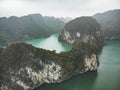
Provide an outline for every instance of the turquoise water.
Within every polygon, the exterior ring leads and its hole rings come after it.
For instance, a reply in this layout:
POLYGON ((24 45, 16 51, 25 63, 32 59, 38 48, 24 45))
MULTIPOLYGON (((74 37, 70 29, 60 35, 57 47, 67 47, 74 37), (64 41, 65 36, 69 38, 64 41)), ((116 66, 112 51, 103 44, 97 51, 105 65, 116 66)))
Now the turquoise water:
POLYGON ((32 40, 26 42, 30 44, 31 44, 36 47, 45 49, 53 51, 54 50, 56 50, 57 53, 64 51, 68 51, 71 50, 72 47, 70 47, 72 46, 67 43, 63 42, 59 42, 58 39, 58 34, 55 34, 47 38, 43 38, 32 40))
MULTIPOLYGON (((99 65, 98 72, 89 72, 85 74, 76 76, 59 84, 49 84, 51 85, 45 84, 34 90, 120 90, 120 41, 106 41, 106 44, 103 49, 99 55, 100 67, 99 65)), ((71 49, 71 46, 69 44, 65 43, 61 43, 57 41, 58 36, 56 35, 54 35, 48 38, 39 39, 30 41, 27 42, 30 43, 37 47, 40 47, 51 50, 56 50, 58 52, 63 51, 67 51, 71 49)))

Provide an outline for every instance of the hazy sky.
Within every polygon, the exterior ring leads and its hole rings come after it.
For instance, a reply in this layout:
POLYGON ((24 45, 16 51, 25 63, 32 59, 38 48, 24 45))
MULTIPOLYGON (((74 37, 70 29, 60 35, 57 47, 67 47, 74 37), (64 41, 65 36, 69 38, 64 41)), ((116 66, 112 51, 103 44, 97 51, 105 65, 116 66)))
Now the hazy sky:
POLYGON ((29 14, 38 13, 40 13, 45 16, 49 16, 62 17, 72 17, 87 16, 95 14, 95 13, 107 11, 107 10, 120 9, 120 0, 0 0, 0 17, 7 16, 13 16, 11 15, 17 16, 21 16, 29 14))

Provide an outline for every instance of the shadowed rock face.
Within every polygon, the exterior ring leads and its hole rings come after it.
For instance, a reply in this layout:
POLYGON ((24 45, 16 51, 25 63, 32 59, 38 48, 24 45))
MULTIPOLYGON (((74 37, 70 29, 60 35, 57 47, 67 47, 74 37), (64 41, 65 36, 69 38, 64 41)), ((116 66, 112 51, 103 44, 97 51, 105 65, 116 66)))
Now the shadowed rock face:
POLYGON ((91 45, 91 47, 93 47, 96 52, 102 49, 103 45, 103 39, 101 35, 101 32, 99 23, 97 23, 97 21, 91 17, 81 17, 77 18, 69 22, 65 25, 64 29, 60 35, 59 40, 62 40, 67 42, 71 44, 72 44, 76 41, 83 41, 91 45))
POLYGON ((31 90, 39 86, 44 83, 58 83, 63 81, 77 74, 81 74, 86 72, 89 71, 96 71, 99 64, 98 59, 93 49, 87 43, 81 42, 75 42, 71 51, 66 52, 62 52, 58 54, 53 51, 43 50, 45 49, 36 48, 31 45, 23 43, 16 43, 12 44, 6 48, 4 49, 0 49, 0 86, 2 90, 31 90))

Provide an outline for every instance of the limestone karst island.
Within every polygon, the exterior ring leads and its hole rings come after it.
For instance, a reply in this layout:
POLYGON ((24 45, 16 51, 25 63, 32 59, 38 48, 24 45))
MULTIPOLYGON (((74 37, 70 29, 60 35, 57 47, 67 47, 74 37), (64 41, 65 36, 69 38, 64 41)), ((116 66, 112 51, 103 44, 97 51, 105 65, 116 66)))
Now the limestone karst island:
POLYGON ((86 0, 77 0, 74 2, 71 0, 44 0, 39 0, 33 1, 25 0, 0 0, 0 90, 120 90, 120 36, 120 8, 118 4, 120 1, 116 0, 110 0, 102 1, 94 0, 90 1, 86 0), (109 3, 108 7, 106 2, 110 2, 109 3))

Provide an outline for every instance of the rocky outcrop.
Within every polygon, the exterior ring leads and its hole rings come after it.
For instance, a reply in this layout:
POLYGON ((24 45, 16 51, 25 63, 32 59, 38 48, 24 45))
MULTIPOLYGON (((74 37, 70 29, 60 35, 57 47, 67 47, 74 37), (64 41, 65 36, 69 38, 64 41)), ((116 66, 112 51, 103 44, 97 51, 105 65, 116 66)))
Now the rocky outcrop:
POLYGON ((81 42, 75 42, 71 51, 66 52, 62 52, 58 54, 54 51, 50 51, 38 48, 36 48, 31 45, 23 43, 16 43, 12 44, 4 49, 0 49, 0 86, 1 90, 31 90, 39 86, 44 83, 58 83, 63 81, 75 75, 84 73, 88 71, 96 71, 99 64, 98 59, 95 52, 94 51, 87 43, 81 42))
POLYGON ((101 26, 102 35, 103 35, 105 39, 116 39, 120 40, 120 9, 115 9, 117 10, 112 10, 102 13, 98 13, 94 15, 93 14, 93 18, 94 18, 98 21, 101 26))
POLYGON ((103 43, 103 39, 101 35, 101 32, 99 23, 97 23, 97 21, 91 17, 81 17, 77 18, 69 22, 65 25, 64 29, 60 35, 59 40, 62 40, 67 42, 71 44, 72 44, 76 41, 83 41, 91 45, 96 52, 101 50, 103 46, 104 42, 103 43))

